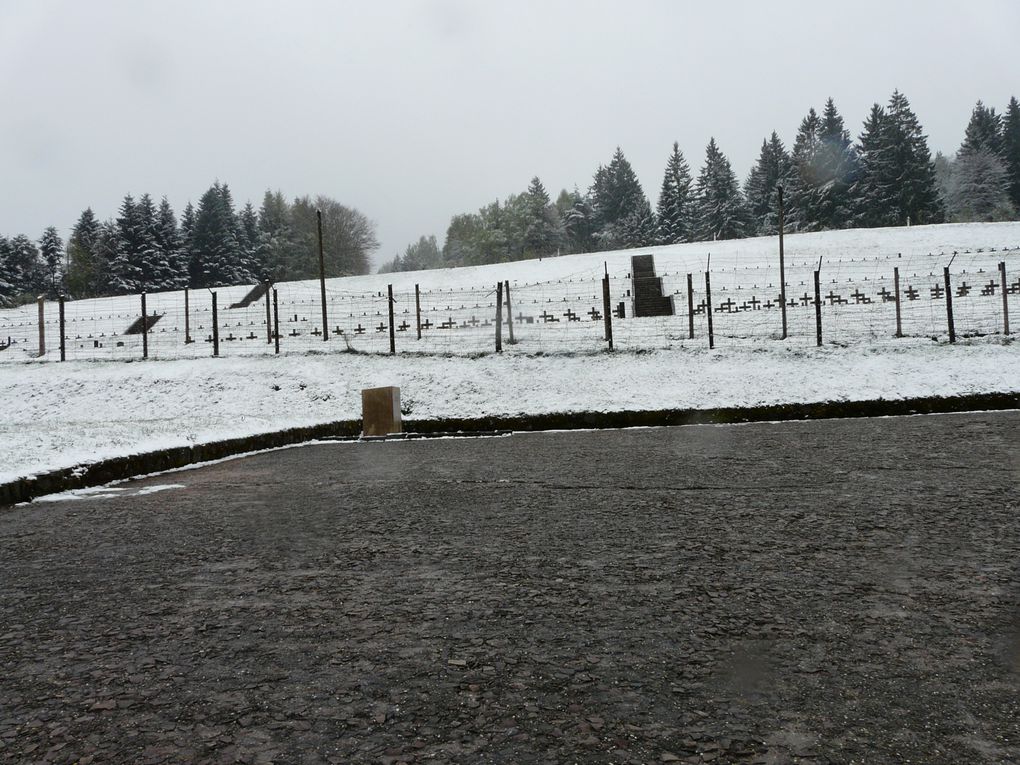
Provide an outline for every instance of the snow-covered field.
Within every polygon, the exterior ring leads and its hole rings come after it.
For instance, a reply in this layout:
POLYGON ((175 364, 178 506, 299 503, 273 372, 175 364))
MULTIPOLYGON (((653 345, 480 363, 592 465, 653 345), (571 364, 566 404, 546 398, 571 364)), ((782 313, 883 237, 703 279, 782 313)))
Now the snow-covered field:
MULTIPOLYGON (((424 316, 451 312, 456 329, 424 331, 422 354, 340 353, 345 339, 310 335, 318 310, 317 285, 280 285, 282 354, 275 357, 265 338, 265 305, 225 312, 235 324, 221 328, 223 358, 211 358, 196 292, 192 294, 192 328, 198 342, 184 346, 179 333, 152 331, 149 362, 137 362, 140 338, 104 335, 102 346, 77 355, 69 342, 69 361, 59 364, 52 349, 43 360, 32 360, 33 324, 0 357, 0 384, 4 391, 4 415, 0 424, 0 481, 109 457, 360 416, 360 389, 378 385, 399 385, 411 418, 731 406, 1020 391, 1020 347, 1001 337, 1001 290, 979 295, 998 276, 994 265, 1005 260, 1011 282, 1020 277, 1020 250, 1020 223, 834 232, 787 237, 789 297, 793 298, 822 258, 823 293, 841 294, 848 303, 825 302, 826 347, 814 348, 814 306, 789 307, 791 340, 777 341, 778 310, 759 307, 777 271, 774 238, 581 256, 463 269, 330 280, 330 293, 340 297, 385 295, 387 283, 413 300, 415 283, 421 286, 424 316), (601 320, 571 321, 565 312, 581 315, 585 296, 607 262, 614 284, 614 302, 627 302, 629 259, 634 253, 654 252, 658 275, 677 298, 678 317, 614 320, 618 352, 604 355, 601 320), (491 318, 469 300, 502 278, 511 281, 515 316, 559 313, 560 322, 515 323, 519 343, 501 356, 470 354, 492 348, 491 318), (703 272, 710 248, 717 343, 714 352, 707 348, 704 313, 697 316, 695 341, 687 339, 686 274, 703 272), (849 297, 855 289, 875 296, 890 285, 892 266, 900 266, 902 292, 911 287, 925 298, 903 301, 906 338, 894 339, 891 306, 879 299, 867 304, 849 297), (954 250, 954 293, 964 283, 974 288, 954 299, 961 342, 953 346, 931 338, 945 336, 945 306, 931 293, 954 250), (295 322, 284 324, 284 290, 310 292, 295 322), (731 313, 717 307, 731 299, 749 309, 731 313), (474 311, 480 326, 459 320, 474 311), (226 340, 229 335, 256 335, 253 340, 226 340)), ((134 297, 67 304, 69 335, 85 330, 85 315, 99 329, 128 325, 134 297)), ((167 312, 159 325, 175 327, 181 295, 149 296, 149 308, 167 312)), ((388 333, 349 333, 349 342, 357 350, 384 351, 388 333)), ((12 335, 29 311, 0 311, 0 336, 12 335)), ((418 351, 411 313, 412 329, 398 335, 397 351, 418 351)), ((250 288, 219 289, 221 305, 230 305, 250 288)), ((369 317, 343 317, 337 308, 330 321, 365 326, 369 317)), ((1010 305, 1020 325, 1020 295, 1009 295, 1010 305)))

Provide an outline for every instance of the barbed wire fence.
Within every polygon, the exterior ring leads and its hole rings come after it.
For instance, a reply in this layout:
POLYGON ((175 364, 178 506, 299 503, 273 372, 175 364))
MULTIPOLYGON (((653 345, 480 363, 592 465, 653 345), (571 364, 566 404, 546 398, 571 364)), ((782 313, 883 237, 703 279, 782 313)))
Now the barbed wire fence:
POLYGON ((342 279, 326 282, 327 327, 323 325, 319 282, 288 282, 79 300, 42 302, 0 311, 0 363, 29 360, 141 360, 320 352, 355 352, 375 354, 472 355, 500 352, 550 355, 596 353, 609 349, 636 350, 758 346, 779 341, 791 346, 885 344, 920 338, 942 342, 1009 334, 1009 309, 1020 297, 1020 247, 834 259, 789 258, 785 266, 785 338, 778 262, 741 264, 738 257, 711 264, 708 254, 700 271, 665 257, 663 273, 647 277, 615 261, 543 281, 505 280, 499 283, 450 286, 426 285, 378 290, 345 288, 342 279), (658 315, 641 315, 639 292, 650 289, 657 297, 658 315))

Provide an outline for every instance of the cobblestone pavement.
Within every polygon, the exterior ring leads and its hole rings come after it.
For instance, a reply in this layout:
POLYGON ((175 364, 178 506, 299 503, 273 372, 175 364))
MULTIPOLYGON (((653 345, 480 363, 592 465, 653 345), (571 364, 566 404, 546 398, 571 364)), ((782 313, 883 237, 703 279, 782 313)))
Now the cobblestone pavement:
POLYGON ((399 763, 442 762, 989 763, 1020 762, 1020 412, 865 420, 518 435, 503 438, 321 445, 283 450, 127 483, 87 500, 46 502, 0 511, 0 763, 399 763))

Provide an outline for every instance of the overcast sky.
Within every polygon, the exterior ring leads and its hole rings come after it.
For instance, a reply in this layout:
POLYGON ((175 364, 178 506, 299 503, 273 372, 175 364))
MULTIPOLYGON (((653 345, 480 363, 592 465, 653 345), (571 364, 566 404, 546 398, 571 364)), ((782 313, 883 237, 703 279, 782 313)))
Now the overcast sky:
POLYGON ((855 137, 870 105, 898 88, 907 94, 935 150, 955 152, 976 99, 1003 110, 1011 94, 1020 97, 1019 3, 1014 0, 802 2, 520 0, 473 2, 466 0, 342 2, 0 0, 0 233, 39 236, 47 224, 67 232, 86 205, 103 218, 114 216, 124 193, 166 195, 178 212, 217 179, 230 184, 236 201, 259 203, 266 187, 291 195, 324 193, 360 210, 376 222, 381 246, 374 260, 389 259, 422 234, 436 234, 441 246, 449 217, 521 190, 538 174, 554 197, 560 188, 587 187, 594 171, 620 144, 654 205, 667 155, 676 139, 696 172, 713 135, 743 181, 765 135, 775 129, 789 147, 802 115, 832 95, 855 137))

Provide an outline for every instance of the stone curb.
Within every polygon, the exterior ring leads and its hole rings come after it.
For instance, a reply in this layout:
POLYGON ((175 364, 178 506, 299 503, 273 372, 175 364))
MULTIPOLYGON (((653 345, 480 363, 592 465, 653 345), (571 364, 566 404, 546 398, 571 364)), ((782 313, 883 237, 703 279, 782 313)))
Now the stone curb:
MULTIPOLYGON (((597 412, 568 412, 531 415, 404 420, 406 432, 423 434, 590 429, 602 429, 842 418, 1020 409, 1020 392, 892 400, 844 401, 704 409, 597 412)), ((361 432, 361 420, 345 420, 115 458, 44 473, 0 484, 0 507, 17 504, 48 494, 103 485, 110 482, 256 451, 298 444, 318 439, 356 438, 361 432)))

